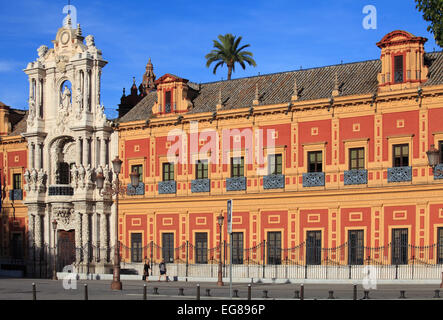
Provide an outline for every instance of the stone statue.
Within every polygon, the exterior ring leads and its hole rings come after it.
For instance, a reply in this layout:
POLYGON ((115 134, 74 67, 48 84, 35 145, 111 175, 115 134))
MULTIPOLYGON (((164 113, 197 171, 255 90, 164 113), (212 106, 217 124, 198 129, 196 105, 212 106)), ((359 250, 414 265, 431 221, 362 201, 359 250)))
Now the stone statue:
POLYGON ((44 57, 48 51, 48 47, 45 45, 41 45, 37 50, 39 58, 36 60, 41 61, 45 58, 44 57))
POLYGON ((83 109, 83 95, 82 91, 80 87, 77 88, 76 100, 78 107, 79 112, 81 112, 83 109))
POLYGON ((71 105, 71 92, 67 86, 65 85, 61 98, 61 104, 62 108, 67 109, 69 109, 71 105))
POLYGON ((90 164, 88 164, 86 171, 86 183, 92 183, 92 177, 93 169, 92 169, 90 164))
POLYGON ((30 182, 30 172, 27 168, 24 174, 24 178, 26 183, 26 190, 29 191, 30 191, 31 187, 30 182))
POLYGON ((106 164, 104 169, 103 172, 105 180, 105 183, 107 183, 111 182, 110 174, 110 170, 109 169, 108 164, 106 164))
POLYGON ((39 192, 44 192, 46 188, 46 175, 42 168, 40 168, 40 170, 38 172, 38 178, 37 176, 38 186, 39 192))
POLYGON ((38 174, 36 169, 34 167, 31 172, 31 177, 30 175, 31 179, 30 180, 34 190, 38 189, 37 188, 37 176, 38 174))
POLYGON ((88 48, 95 47, 95 43, 94 36, 90 35, 89 35, 85 38, 86 44, 86 45, 88 48))
POLYGON ((85 181, 85 174, 86 174, 84 166, 81 164, 79 167, 79 179, 83 187, 84 187, 85 181))
POLYGON ((77 185, 78 187, 79 173, 77 166, 74 164, 71 170, 71 181, 74 185, 76 189, 77 185))
POLYGON ((29 120, 33 120, 35 116, 36 112, 36 108, 34 98, 31 97, 29 100, 29 114, 28 118, 29 120))

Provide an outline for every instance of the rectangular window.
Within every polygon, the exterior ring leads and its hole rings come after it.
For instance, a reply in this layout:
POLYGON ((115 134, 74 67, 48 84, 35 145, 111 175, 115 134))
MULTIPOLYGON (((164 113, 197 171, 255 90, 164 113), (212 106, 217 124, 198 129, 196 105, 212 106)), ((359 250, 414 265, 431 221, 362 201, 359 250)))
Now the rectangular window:
POLYGON ((268 157, 268 161, 269 169, 268 174, 273 175, 282 174, 282 154, 275 154, 273 155, 269 155, 268 157))
POLYGON ((165 261, 167 263, 172 263, 174 260, 174 234, 172 233, 163 233, 162 236, 162 257, 165 261))
POLYGON ((139 175, 139 181, 142 182, 143 182, 143 165, 132 165, 131 168, 131 173, 133 172, 137 172, 139 175))
POLYGON ((232 251, 233 264, 243 264, 243 232, 233 232, 232 235, 232 247, 233 253, 232 251))
POLYGON ((21 174, 13 174, 13 188, 14 190, 21 189, 21 184, 22 180, 21 178, 21 174))
POLYGON ((393 145, 393 167, 396 167, 409 166, 409 145, 407 144, 400 144, 398 145, 393 145))
POLYGON ((207 258, 208 240, 207 233, 196 233, 195 236, 196 243, 195 247, 195 251, 196 263, 199 264, 206 264, 207 262, 207 258))
POLYGON ((196 179, 208 179, 208 160, 198 160, 196 164, 196 179))
POLYGON ((306 263, 309 265, 320 265, 321 263, 321 231, 307 231, 306 246, 306 263))
POLYGON ((267 263, 270 264, 275 264, 273 265, 281 264, 281 232, 268 232, 267 237, 268 237, 267 248, 267 255, 268 259, 267 263))
POLYGON ((349 170, 361 170, 365 169, 364 154, 364 148, 351 148, 353 149, 349 149, 349 170))
POLYGON ((349 230, 348 233, 348 264, 351 265, 361 265, 363 264, 364 256, 364 243, 364 231, 362 230, 349 230))
POLYGON ((244 175, 244 158, 242 157, 234 157, 236 158, 231 158, 231 177, 243 177, 244 175))
POLYGON ((140 233, 132 233, 131 236, 131 261, 134 262, 142 262, 142 234, 140 233))
POLYGON ((397 83, 402 83, 403 81, 403 74, 404 76, 403 67, 403 55, 399 55, 394 57, 394 82, 397 83))
POLYGON ((171 112, 171 91, 166 91, 165 94, 165 113, 167 113, 171 112))
POLYGON ((174 179, 174 164, 172 163, 163 163, 163 181, 173 181, 174 179))
POLYGON ((313 152, 308 152, 308 172, 322 172, 322 151, 311 151, 313 152))
POLYGON ((408 264, 408 229, 392 229, 392 265, 404 264, 408 264))
POLYGON ((23 239, 23 234, 21 233, 13 233, 10 247, 11 249, 11 254, 12 258, 17 259, 22 259, 24 258, 23 239))
POLYGON ((439 141, 438 146, 439 144, 439 149, 438 147, 440 154, 440 163, 443 164, 443 141, 439 141))
POLYGON ((443 264, 443 227, 439 227, 441 228, 438 228, 437 236, 438 241, 437 250, 437 256, 438 264, 443 264))

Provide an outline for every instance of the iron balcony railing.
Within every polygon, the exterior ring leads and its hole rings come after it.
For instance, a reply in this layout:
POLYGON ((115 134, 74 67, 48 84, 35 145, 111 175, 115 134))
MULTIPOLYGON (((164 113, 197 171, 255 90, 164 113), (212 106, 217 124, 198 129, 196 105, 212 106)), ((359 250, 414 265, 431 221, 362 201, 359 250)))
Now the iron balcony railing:
POLYGON ((410 166, 404 166, 400 167, 394 167, 388 168, 387 173, 387 178, 388 182, 403 182, 412 181, 412 167, 410 166))

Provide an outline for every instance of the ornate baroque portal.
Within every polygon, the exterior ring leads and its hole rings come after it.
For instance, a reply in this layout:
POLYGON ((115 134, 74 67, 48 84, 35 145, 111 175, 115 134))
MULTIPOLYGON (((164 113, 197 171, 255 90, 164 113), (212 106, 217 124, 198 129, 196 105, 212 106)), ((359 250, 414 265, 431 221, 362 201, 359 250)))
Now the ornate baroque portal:
MULTIPOLYGON (((107 172, 108 184, 110 180, 109 170, 111 127, 104 114, 104 108, 100 100, 100 83, 102 69, 107 63, 102 57, 102 52, 95 46, 94 37, 90 35, 84 39, 80 25, 74 28, 68 15, 65 25, 58 30, 53 49, 43 45, 37 50, 38 56, 36 61, 29 63, 25 71, 29 78, 29 111, 25 136, 28 143, 28 168, 25 173, 26 187, 26 197, 25 202, 28 206, 29 226, 30 261, 44 258, 48 264, 47 269, 51 271, 55 235, 59 272, 64 268, 62 261, 72 262, 77 272, 108 272, 112 264, 110 250, 112 242, 109 223, 113 201, 100 197, 96 188, 95 177, 97 172, 107 172), (57 221, 57 230, 53 230, 53 220, 57 221), (75 247, 75 259, 71 261, 73 249, 75 247)), ((34 270, 37 274, 43 270, 34 270)))

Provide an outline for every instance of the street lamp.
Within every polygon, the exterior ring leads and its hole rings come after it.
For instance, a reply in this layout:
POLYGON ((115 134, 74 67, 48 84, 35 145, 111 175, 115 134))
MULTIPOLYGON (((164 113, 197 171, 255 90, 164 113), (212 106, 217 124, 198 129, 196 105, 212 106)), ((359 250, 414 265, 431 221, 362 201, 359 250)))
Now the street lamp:
POLYGON ((119 179, 119 175, 121 171, 122 162, 117 155, 116 157, 112 162, 113 170, 116 175, 116 181, 109 187, 104 188, 104 184, 105 178, 103 173, 98 173, 96 179, 97 177, 97 187, 100 191, 99 192, 100 196, 116 196, 116 204, 115 227, 115 246, 114 255, 113 278, 111 285, 111 290, 122 290, 122 284, 120 280, 120 255, 119 251, 118 230, 118 203, 119 195, 122 195, 126 193, 131 194, 135 194, 135 189, 139 183, 139 174, 134 172, 130 173, 132 187, 127 190, 125 188, 121 183, 119 179))
POLYGON ((56 272, 56 258, 57 254, 56 249, 56 236, 57 224, 57 220, 54 219, 52 222, 53 232, 53 236, 54 242, 53 240, 54 245, 53 254, 53 275, 52 280, 58 280, 56 272))
POLYGON ((438 149, 436 149, 434 144, 432 144, 430 150, 429 150, 426 152, 428 159, 429 166, 431 166, 433 173, 437 164, 439 164, 439 161, 440 153, 438 149))
POLYGON ((217 218, 219 226, 220 232, 220 240, 219 244, 220 246, 219 257, 218 276, 218 280, 217 285, 219 286, 223 286, 222 271, 222 229, 224 217, 221 213, 220 214, 217 218))

